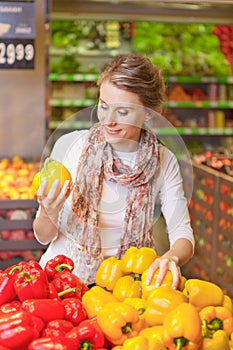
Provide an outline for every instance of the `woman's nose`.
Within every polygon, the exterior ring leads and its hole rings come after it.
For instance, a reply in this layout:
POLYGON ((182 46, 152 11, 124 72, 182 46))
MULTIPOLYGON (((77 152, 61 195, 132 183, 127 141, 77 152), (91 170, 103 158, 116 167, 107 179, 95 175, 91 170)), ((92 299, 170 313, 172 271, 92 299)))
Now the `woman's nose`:
POLYGON ((111 124, 116 123, 116 119, 115 115, 113 111, 109 111, 105 113, 104 112, 103 119, 104 124, 111 124))

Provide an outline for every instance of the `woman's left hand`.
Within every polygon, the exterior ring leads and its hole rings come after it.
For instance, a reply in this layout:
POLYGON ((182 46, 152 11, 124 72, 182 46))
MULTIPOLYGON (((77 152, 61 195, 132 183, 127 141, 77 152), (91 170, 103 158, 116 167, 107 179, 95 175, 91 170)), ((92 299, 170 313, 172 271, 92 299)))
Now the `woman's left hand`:
POLYGON ((181 271, 179 265, 178 257, 174 256, 163 256, 159 258, 156 258, 154 261, 150 266, 148 270, 147 279, 147 284, 150 284, 152 280, 154 274, 157 269, 159 269, 159 272, 156 280, 156 284, 155 287, 156 287, 160 286, 167 271, 170 270, 172 274, 173 279, 172 283, 172 287, 173 289, 177 289, 179 285, 181 278, 181 271))

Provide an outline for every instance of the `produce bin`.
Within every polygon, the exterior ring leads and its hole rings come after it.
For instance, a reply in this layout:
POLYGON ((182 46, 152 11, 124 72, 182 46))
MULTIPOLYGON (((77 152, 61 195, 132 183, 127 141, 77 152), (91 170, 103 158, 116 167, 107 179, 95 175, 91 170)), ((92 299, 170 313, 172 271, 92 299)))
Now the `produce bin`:
POLYGON ((213 169, 207 166, 193 162, 194 184, 194 188, 190 208, 191 221, 195 236, 196 244, 194 256, 191 260, 183 269, 183 273, 189 278, 199 278, 212 281, 216 283, 228 293, 233 298, 232 281, 233 283, 233 238, 232 234, 233 230, 233 178, 230 176, 213 169))
POLYGON ((43 245, 36 241, 33 233, 32 226, 33 221, 38 205, 36 199, 29 199, 27 200, 0 200, 0 269, 3 269, 22 260, 28 260, 33 259, 38 260, 47 247, 48 246, 43 245))

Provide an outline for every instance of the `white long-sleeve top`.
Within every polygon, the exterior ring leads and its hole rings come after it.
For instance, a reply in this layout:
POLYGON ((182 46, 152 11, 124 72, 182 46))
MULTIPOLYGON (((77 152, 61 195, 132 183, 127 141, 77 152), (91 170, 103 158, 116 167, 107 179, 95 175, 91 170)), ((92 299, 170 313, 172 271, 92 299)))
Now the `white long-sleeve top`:
MULTIPOLYGON (((186 238, 194 245, 194 241, 193 232, 190 223, 187 200, 184 195, 182 178, 176 156, 168 149, 159 143, 159 161, 160 163, 158 181, 156 182, 157 190, 158 205, 155 209, 155 220, 160 216, 161 211, 166 223, 169 240, 171 247, 178 238, 186 238)), ((127 188, 112 182, 104 180, 102 194, 99 211, 99 224, 101 228, 101 234, 102 252, 104 257, 114 256, 120 244, 121 228, 123 224, 127 192, 127 188)), ((72 180, 75 181, 76 174, 78 163, 80 157, 88 134, 88 130, 83 130, 79 131, 74 131, 59 138, 55 144, 50 157, 63 163, 71 173, 72 180)), ((70 212, 72 209, 71 205, 72 195, 70 195, 66 201, 63 208, 60 212, 57 237, 50 243, 46 251, 42 256, 40 262, 43 268, 47 261, 58 254, 63 254, 68 255, 65 242, 67 238, 66 233, 67 220, 70 212)), ((117 152, 117 154, 123 161, 129 165, 134 163, 136 156, 136 152, 117 152)), ((35 237, 39 240, 35 231, 35 237)))

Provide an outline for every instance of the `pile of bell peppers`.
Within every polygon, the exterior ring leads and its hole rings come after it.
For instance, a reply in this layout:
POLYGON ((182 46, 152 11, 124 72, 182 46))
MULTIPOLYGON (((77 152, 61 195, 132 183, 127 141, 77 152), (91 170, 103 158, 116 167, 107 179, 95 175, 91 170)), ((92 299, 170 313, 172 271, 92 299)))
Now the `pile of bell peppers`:
POLYGON ((152 282, 147 286, 146 279, 149 266, 157 256, 156 252, 151 248, 142 248, 130 247, 120 260, 115 257, 111 257, 103 261, 97 270, 95 285, 89 288, 74 274, 74 264, 71 259, 63 255, 58 255, 49 261, 43 269, 35 260, 22 261, 0 272, 0 350, 46 350, 50 349, 69 350, 173 350, 233 350, 233 304, 231 298, 214 282, 197 279, 186 279, 183 275, 177 290, 172 289, 172 276, 170 271, 167 272, 160 287, 155 287, 156 280, 159 270, 155 272, 152 282))

